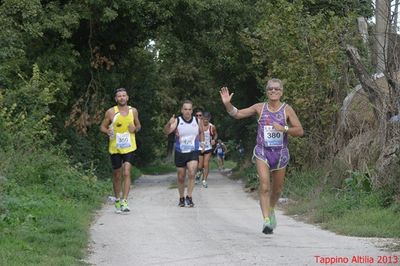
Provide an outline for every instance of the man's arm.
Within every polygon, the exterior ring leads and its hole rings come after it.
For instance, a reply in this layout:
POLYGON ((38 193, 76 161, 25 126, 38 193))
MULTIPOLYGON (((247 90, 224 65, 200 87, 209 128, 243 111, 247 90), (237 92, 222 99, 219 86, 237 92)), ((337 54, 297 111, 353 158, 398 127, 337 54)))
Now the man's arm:
POLYGON ((205 148, 205 143, 204 126, 202 120, 201 120, 199 121, 198 122, 199 128, 199 132, 200 146, 203 152, 205 148))
POLYGON ((222 145, 225 153, 229 152, 228 151, 226 146, 223 142, 222 145))
POLYGON ((258 111, 260 104, 261 103, 258 103, 244 109, 238 109, 235 115, 232 116, 233 118, 238 119, 246 118, 257 114, 259 113, 258 111))
POLYGON ((200 141, 203 142, 205 141, 204 130, 204 126, 202 121, 200 120, 198 124, 199 126, 199 133, 200 141))
POLYGON ((176 128, 177 124, 177 119, 174 114, 170 119, 166 124, 167 125, 165 125, 163 130, 166 135, 168 135, 173 132, 176 128))
POLYGON ((236 119, 240 119, 252 116, 260 113, 260 103, 254 105, 244 109, 238 109, 231 104, 231 100, 234 93, 229 94, 229 90, 227 87, 223 87, 222 89, 221 87, 220 93, 221 99, 229 115, 236 119))
POLYGON ((304 131, 302 126, 295 112, 291 106, 287 106, 286 109, 288 117, 288 120, 290 124, 290 126, 287 132, 289 135, 294 136, 300 137, 304 135, 304 131))
POLYGON ((136 133, 140 131, 141 129, 141 124, 139 118, 138 112, 136 108, 132 108, 132 111, 134 119, 133 123, 129 124, 129 126, 128 128, 130 133, 136 133))
POLYGON ((106 111, 104 118, 99 128, 101 132, 110 136, 112 135, 112 129, 109 128, 109 126, 112 122, 113 121, 109 118, 113 116, 112 115, 113 110, 111 109, 110 109, 106 111))
POLYGON ((216 127, 214 125, 212 126, 213 136, 211 142, 212 145, 215 145, 218 138, 218 135, 216 127))

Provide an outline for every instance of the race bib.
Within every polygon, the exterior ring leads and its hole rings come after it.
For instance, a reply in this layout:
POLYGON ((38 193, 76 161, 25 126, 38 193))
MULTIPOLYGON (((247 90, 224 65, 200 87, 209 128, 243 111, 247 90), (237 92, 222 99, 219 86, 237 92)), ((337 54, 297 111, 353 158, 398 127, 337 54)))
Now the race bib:
POLYGON ((282 146, 283 144, 283 133, 273 128, 273 126, 264 126, 264 142, 266 147, 271 147, 282 146))
POLYGON ((192 137, 181 137, 180 142, 180 144, 181 152, 184 153, 190 152, 195 150, 195 139, 192 137))
POLYGON ((131 147, 131 141, 129 132, 125 132, 127 133, 117 133, 116 136, 116 144, 117 148, 121 149, 123 148, 127 148, 131 147))

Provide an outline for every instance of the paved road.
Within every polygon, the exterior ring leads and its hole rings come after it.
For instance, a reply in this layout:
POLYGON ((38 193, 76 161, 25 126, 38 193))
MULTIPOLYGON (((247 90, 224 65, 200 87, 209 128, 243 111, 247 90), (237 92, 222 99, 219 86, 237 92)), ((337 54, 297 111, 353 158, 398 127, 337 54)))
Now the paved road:
POLYGON ((88 262, 93 265, 254 265, 322 265, 339 262, 333 265, 377 265, 380 258, 393 259, 394 254, 379 249, 374 245, 381 241, 341 236, 322 230, 315 226, 297 221, 277 211, 278 226, 272 235, 261 234, 262 220, 258 202, 244 191, 240 182, 230 180, 216 172, 212 172, 209 178, 209 188, 206 189, 197 184, 193 196, 195 208, 181 208, 177 206, 177 188, 170 188, 175 179, 175 174, 152 176, 144 176, 137 180, 129 198, 131 213, 127 215, 115 214, 113 205, 108 204, 100 211, 91 229, 91 238, 88 262))

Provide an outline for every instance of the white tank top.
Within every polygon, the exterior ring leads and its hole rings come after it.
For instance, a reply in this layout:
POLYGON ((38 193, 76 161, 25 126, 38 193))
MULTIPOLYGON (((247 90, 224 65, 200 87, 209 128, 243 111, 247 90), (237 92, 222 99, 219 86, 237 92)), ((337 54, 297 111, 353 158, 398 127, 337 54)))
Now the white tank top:
MULTIPOLYGON (((213 126, 210 122, 208 128, 208 129, 204 131, 204 135, 205 147, 204 151, 212 150, 212 146, 211 142, 212 138, 211 131, 211 127, 213 126)), ((200 145, 199 150, 203 150, 202 149, 200 145)))
POLYGON ((175 149, 177 152, 186 153, 199 150, 200 143, 199 140, 199 126, 196 118, 192 116, 192 117, 189 121, 185 121, 181 115, 177 119, 177 127, 175 131, 175 149))

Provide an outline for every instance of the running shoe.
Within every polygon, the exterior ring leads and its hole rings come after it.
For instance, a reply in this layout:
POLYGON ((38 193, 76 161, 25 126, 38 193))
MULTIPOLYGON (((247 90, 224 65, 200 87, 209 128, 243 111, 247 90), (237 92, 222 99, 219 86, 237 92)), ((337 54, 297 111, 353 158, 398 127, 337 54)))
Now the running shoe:
POLYGON ((200 182, 201 172, 200 171, 201 170, 197 171, 195 178, 195 184, 198 184, 200 182))
POLYGON ((275 229, 277 225, 277 222, 275 214, 274 208, 270 208, 269 214, 269 218, 271 223, 272 228, 275 229))
POLYGON ((115 211, 118 213, 122 212, 121 211, 121 203, 119 199, 116 199, 115 202, 114 206, 115 204, 115 211))
POLYGON ((204 188, 207 188, 208 186, 207 182, 204 180, 202 182, 204 188))
POLYGON ((188 207, 194 207, 194 204, 192 200, 192 197, 186 196, 186 205, 188 205, 188 207))
POLYGON ((273 227, 272 227, 270 219, 268 217, 264 219, 263 228, 262 232, 265 234, 272 234, 273 232, 273 227))
POLYGON ((128 201, 125 199, 123 199, 121 205, 121 211, 125 213, 130 212, 130 209, 128 205, 128 201))
POLYGON ((179 199, 179 203, 178 206, 181 207, 185 207, 185 198, 183 197, 179 199))

